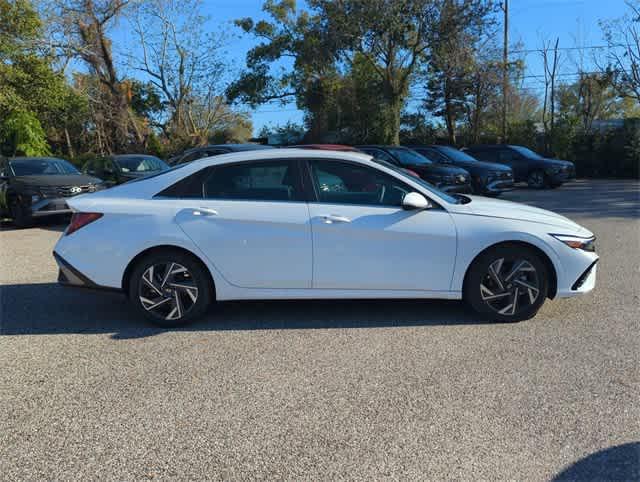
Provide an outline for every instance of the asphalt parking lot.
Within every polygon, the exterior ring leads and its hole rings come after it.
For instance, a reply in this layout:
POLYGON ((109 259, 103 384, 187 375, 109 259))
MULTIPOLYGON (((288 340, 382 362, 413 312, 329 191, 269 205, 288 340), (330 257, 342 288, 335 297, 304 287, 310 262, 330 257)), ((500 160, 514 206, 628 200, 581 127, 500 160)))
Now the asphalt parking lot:
POLYGON ((564 213, 595 232, 601 260, 596 291, 585 297, 548 302, 535 319, 517 324, 482 323, 459 302, 391 301, 290 302, 225 303, 202 321, 181 330, 158 330, 134 318, 123 296, 56 286, 57 271, 50 251, 64 226, 51 223, 20 231, 5 223, 0 231, 0 479, 37 479, 329 479, 344 478, 578 480, 594 479, 639 480, 640 468, 640 183, 632 181, 577 181, 553 191, 517 190, 503 197, 564 213))

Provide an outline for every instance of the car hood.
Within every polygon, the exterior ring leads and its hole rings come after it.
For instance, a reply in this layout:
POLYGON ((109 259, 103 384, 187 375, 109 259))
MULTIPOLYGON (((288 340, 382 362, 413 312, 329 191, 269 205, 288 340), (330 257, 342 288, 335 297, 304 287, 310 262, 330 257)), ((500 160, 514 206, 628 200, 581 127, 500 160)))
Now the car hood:
POLYGON ((467 204, 455 205, 452 211, 475 215, 524 221, 540 224, 546 224, 563 230, 562 234, 573 234, 587 237, 593 235, 588 230, 564 216, 550 211, 527 205, 513 202, 478 196, 469 195, 471 202, 467 204), (455 208, 459 205, 459 209, 455 208))
POLYGON ((441 164, 434 163, 426 166, 424 165, 404 166, 407 168, 420 174, 424 173, 429 174, 442 176, 453 175, 463 175, 468 176, 468 172, 462 168, 458 167, 441 164))
POLYGON ((101 179, 87 175, 81 174, 72 174, 68 175, 40 175, 18 176, 12 178, 12 185, 33 186, 78 186, 102 183, 101 179))
POLYGON ((455 165, 456 165, 465 169, 470 170, 480 169, 488 171, 510 172, 512 169, 508 166, 502 164, 482 161, 454 161, 455 165))

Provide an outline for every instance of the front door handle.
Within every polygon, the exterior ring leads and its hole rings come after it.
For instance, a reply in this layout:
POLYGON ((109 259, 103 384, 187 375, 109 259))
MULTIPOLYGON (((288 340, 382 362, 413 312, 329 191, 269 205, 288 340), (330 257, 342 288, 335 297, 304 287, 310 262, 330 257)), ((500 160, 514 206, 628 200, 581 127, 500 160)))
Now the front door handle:
POLYGON ((339 215, 332 214, 330 215, 326 215, 322 216, 324 220, 324 223, 328 224, 339 223, 349 223, 352 221, 347 217, 339 215))
POLYGON ((218 212, 214 209, 202 207, 195 209, 191 213, 195 216, 217 216, 218 212))

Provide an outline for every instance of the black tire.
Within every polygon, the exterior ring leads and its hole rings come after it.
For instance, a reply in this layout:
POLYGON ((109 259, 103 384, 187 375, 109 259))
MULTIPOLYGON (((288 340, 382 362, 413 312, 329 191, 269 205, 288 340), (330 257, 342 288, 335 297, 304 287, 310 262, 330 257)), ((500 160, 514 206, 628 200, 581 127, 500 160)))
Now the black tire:
POLYGON ((33 217, 21 206, 15 200, 10 206, 10 214, 14 225, 21 229, 31 227, 33 224, 33 217))
POLYGON ((516 322, 526 320, 535 316, 547 297, 549 282, 549 274, 546 266, 540 255, 534 250, 525 246, 509 244, 504 244, 489 249, 479 255, 468 269, 465 279, 463 291, 464 300, 478 313, 489 320, 504 322, 516 322), (495 281, 495 277, 490 273, 491 266, 496 273, 495 266, 499 266, 497 272, 500 282, 495 281), (525 262, 522 271, 516 270, 520 262, 525 262), (512 312, 509 305, 515 298, 516 302, 512 312), (507 311, 501 313, 501 307, 507 311), (511 275, 512 270, 516 272, 511 275), (534 271, 529 270, 530 266, 534 271))
POLYGON ((528 174, 527 181, 528 187, 532 189, 541 189, 549 187, 550 183, 548 177, 542 169, 537 169, 532 171, 528 174))
POLYGON ((198 259, 193 256, 178 250, 168 249, 149 254, 138 261, 132 270, 129 279, 129 298, 136 311, 156 325, 163 327, 172 327, 185 325, 197 319, 205 314, 214 299, 214 287, 207 269, 198 259), (174 285, 187 285, 192 286, 186 290, 177 290, 170 287, 168 282, 166 286, 160 281, 166 273, 157 267, 165 265, 168 269, 172 264, 186 269, 186 273, 182 271, 171 277, 182 276, 182 280, 177 280, 174 285), (156 287, 152 289, 150 285, 143 280, 143 275, 149 275, 148 271, 153 265, 154 269, 151 274, 154 278, 156 287), (169 300, 154 309, 149 301, 162 301, 163 297, 169 300), (196 299, 192 302, 193 286, 198 290, 194 292, 196 299), (178 312, 171 315, 174 306, 178 306, 178 312), (157 298, 153 299, 149 296, 144 296, 149 292, 157 298), (142 298, 147 302, 146 308, 142 298))

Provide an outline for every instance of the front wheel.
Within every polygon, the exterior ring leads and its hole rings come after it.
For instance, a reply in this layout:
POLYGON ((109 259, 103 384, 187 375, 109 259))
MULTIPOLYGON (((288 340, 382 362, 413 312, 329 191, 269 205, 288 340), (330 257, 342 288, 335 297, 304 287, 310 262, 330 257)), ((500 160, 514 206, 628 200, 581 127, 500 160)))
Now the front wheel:
POLYGON ((530 319, 536 314, 546 299, 548 290, 548 273, 545 265, 539 254, 529 248, 511 245, 506 245, 493 248, 480 255, 469 268, 464 285, 464 297, 474 310, 492 320, 506 322, 515 322, 530 319))
POLYGON ((209 275, 201 262, 189 255, 179 251, 168 250, 160 252, 153 253, 139 261, 132 271, 129 284, 129 297, 136 310, 156 325, 167 327, 183 325, 200 317, 208 310, 213 298, 213 289, 209 275))
POLYGON ((10 207, 10 214, 12 218, 14 225, 19 228, 25 228, 33 226, 33 217, 17 202, 12 203, 10 207))
POLYGON ((538 170, 531 171, 527 178, 527 183, 530 188, 535 189, 541 189, 546 187, 550 184, 547 177, 543 170, 538 170))

